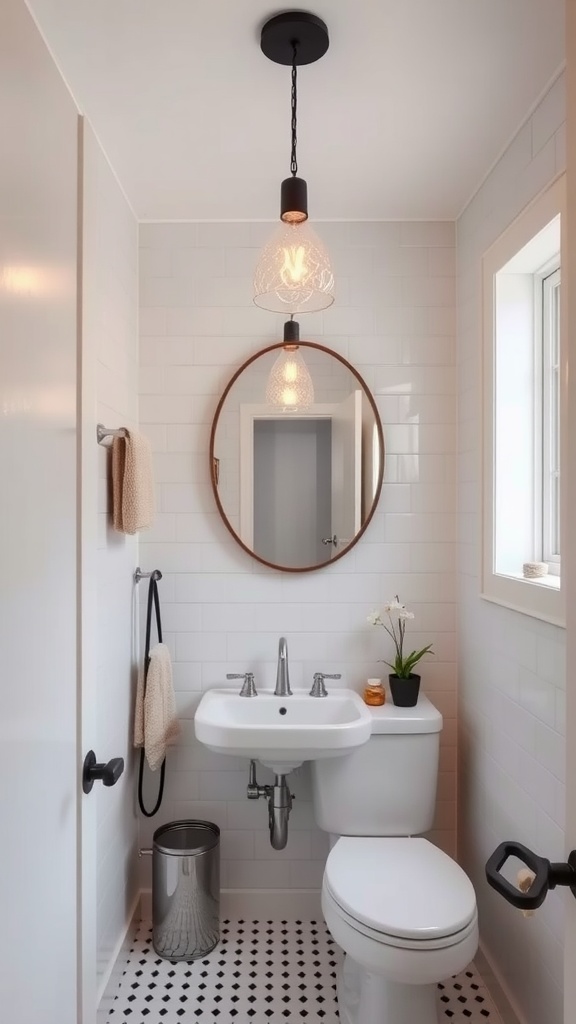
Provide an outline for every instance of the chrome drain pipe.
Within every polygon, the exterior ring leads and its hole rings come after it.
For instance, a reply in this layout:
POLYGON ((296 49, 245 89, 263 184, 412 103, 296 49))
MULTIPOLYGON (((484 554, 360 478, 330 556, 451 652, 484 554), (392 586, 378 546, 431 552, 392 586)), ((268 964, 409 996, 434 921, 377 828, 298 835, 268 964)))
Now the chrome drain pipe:
POLYGON ((274 785, 268 801, 269 815, 270 843, 274 849, 280 850, 285 848, 288 838, 288 820, 292 805, 292 797, 284 775, 276 775, 274 785))
POLYGON ((249 781, 247 789, 247 799, 258 799, 263 796, 268 802, 270 842, 273 849, 280 850, 286 847, 288 839, 288 821, 293 799, 286 781, 286 774, 275 774, 275 785, 259 785, 256 776, 256 761, 250 760, 249 781))

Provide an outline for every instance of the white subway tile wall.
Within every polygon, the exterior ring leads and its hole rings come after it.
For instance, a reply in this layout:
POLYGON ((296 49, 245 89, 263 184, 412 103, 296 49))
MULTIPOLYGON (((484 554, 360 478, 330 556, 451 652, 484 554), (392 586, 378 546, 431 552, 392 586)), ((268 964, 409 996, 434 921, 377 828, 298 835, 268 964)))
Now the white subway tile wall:
POLYGON ((170 751, 163 816, 141 823, 141 843, 147 846, 159 821, 186 816, 213 819, 223 830, 223 885, 235 888, 319 888, 327 848, 326 837, 315 828, 307 768, 294 772, 291 786, 296 795, 287 850, 276 854, 268 843, 266 806, 245 799, 248 761, 213 754, 195 743, 192 718, 203 689, 225 685, 225 672, 253 670, 260 686, 274 685, 278 636, 287 635, 292 684, 308 686, 315 671, 342 672, 342 684, 360 691, 367 676, 387 676, 388 668, 377 660, 390 655, 384 632, 367 626, 366 615, 397 592, 417 616, 408 636, 414 647, 432 642, 437 655, 422 664, 423 687, 445 715, 437 815, 431 838, 450 853, 455 853, 456 683, 455 604, 456 466, 455 282, 454 225, 449 223, 330 223, 319 227, 333 254, 338 296, 330 311, 301 317, 302 336, 324 344, 350 359, 373 390, 383 423, 386 449, 385 486, 376 515, 358 546, 333 566, 310 574, 282 574, 253 560, 235 544, 218 516, 208 477, 208 433, 220 393, 237 367, 259 348, 282 338, 283 317, 253 307, 251 280, 259 249, 272 224, 140 224, 140 424, 153 443, 161 513, 153 530, 140 536, 141 564, 162 569, 161 597, 183 731, 178 747, 170 751))
POLYGON ((459 469, 459 704, 460 710, 459 853, 477 889, 485 950, 526 1024, 562 1024, 563 905, 561 896, 553 892, 534 918, 528 921, 485 886, 483 864, 498 842, 515 838, 552 860, 564 860, 564 733, 565 635, 561 629, 480 599, 481 477, 481 256, 531 199, 564 169, 565 79, 560 76, 460 217, 457 226, 458 277, 459 469))
POLYGON ((133 652, 133 573, 137 556, 137 537, 126 537, 113 531, 110 519, 110 449, 96 444, 96 421, 110 427, 136 427, 138 420, 138 227, 135 219, 89 125, 85 125, 84 214, 83 372, 86 401, 83 420, 91 433, 98 470, 97 555, 97 578, 91 581, 97 592, 96 644, 97 660, 97 754, 99 761, 122 755, 126 763, 125 773, 113 789, 96 785, 91 799, 97 800, 97 947, 99 984, 103 984, 129 920, 138 889, 137 863, 137 821, 134 806, 134 778, 132 741, 132 714, 135 666, 133 652))

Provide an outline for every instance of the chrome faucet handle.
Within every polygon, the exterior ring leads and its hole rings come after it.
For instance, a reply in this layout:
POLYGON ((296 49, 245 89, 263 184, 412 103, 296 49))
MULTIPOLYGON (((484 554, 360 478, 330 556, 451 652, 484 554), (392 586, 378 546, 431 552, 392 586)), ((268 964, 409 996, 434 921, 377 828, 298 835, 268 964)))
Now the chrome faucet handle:
POLYGON ((327 697, 328 693, 324 681, 326 679, 341 679, 341 673, 331 674, 318 672, 314 674, 314 681, 309 695, 312 697, 327 697))
POLYGON ((243 679, 244 681, 239 696, 244 697, 252 697, 257 696, 257 692, 255 684, 254 675, 251 671, 244 673, 227 673, 226 678, 229 679, 243 679))

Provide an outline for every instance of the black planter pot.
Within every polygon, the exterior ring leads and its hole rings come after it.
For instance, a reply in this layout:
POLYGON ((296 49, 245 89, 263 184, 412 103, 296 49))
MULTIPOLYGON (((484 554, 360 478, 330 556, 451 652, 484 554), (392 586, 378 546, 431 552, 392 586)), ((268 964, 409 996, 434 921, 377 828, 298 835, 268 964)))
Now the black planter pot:
POLYGON ((418 699, 421 677, 417 674, 412 674, 406 678, 402 678, 394 674, 390 674, 389 679, 390 689, 394 705, 402 707, 411 707, 416 706, 418 699))

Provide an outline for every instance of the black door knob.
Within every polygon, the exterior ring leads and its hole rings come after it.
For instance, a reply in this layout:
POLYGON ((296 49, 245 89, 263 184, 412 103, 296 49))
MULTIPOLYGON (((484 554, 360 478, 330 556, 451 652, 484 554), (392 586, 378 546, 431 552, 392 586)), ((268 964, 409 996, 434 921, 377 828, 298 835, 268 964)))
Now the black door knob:
POLYGON ((576 849, 571 852, 566 863, 552 863, 547 859, 539 856, 520 843, 508 841, 499 845, 487 861, 485 869, 488 883, 516 908, 524 910, 533 910, 541 906, 549 890, 559 886, 569 886, 573 895, 576 897, 576 849), (527 893, 522 892, 504 878, 500 870, 511 856, 516 857, 534 873, 535 877, 527 893))
POLYGON ((94 751, 90 750, 86 756, 83 767, 82 785, 84 793, 88 794, 92 789, 94 782, 98 780, 102 781, 104 786, 110 787, 116 783, 124 771, 124 761, 122 757, 114 758, 106 763, 98 763, 94 751))

